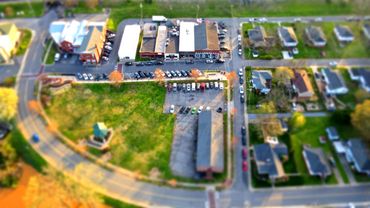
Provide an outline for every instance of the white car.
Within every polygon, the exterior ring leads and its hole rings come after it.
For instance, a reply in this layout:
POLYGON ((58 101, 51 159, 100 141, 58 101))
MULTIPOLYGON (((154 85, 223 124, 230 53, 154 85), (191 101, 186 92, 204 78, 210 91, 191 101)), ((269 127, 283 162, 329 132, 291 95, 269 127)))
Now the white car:
POLYGON ((190 92, 191 88, 191 86, 189 82, 187 85, 187 92, 190 92))
POLYGON ((173 105, 171 105, 170 108, 169 112, 173 114, 175 110, 175 106, 173 105))
POLYGON ((112 44, 111 42, 106 42, 105 44, 109 46, 113 45, 112 44))
POLYGON ((200 114, 202 112, 203 108, 203 106, 201 106, 198 108, 198 112, 196 113, 200 114))
POLYGON ((82 75, 84 80, 88 80, 89 79, 86 73, 83 73, 82 75))
POLYGON ((220 82, 219 85, 219 89, 222 90, 224 89, 224 83, 220 82))
POLYGON ((208 59, 207 58, 206 63, 211 64, 214 62, 212 59, 208 59))
POLYGON ((293 48, 292 51, 294 55, 300 54, 299 53, 299 52, 298 48, 293 48))
POLYGON ((238 35, 237 39, 239 40, 237 41, 241 41, 241 35, 238 35))
POLYGON ((244 94, 244 87, 242 86, 240 86, 239 91, 240 89, 240 94, 244 94))
POLYGON ((333 67, 336 67, 337 66, 337 62, 336 61, 333 61, 329 62, 329 65, 333 67))
POLYGON ((263 17, 264 18, 260 18, 259 21, 262 22, 267 22, 267 18, 263 17))
POLYGON ((313 20, 316 22, 322 22, 323 20, 323 18, 322 17, 318 17, 313 20))
POLYGON ((303 20, 300 18, 294 18, 294 22, 301 22, 303 20))
POLYGON ((241 56, 242 54, 242 49, 239 49, 238 51, 238 55, 241 56))
POLYGON ((107 45, 103 47, 108 50, 112 50, 112 47, 111 47, 107 45))
POLYGON ((54 59, 55 63, 56 62, 60 60, 60 53, 56 53, 54 59))
POLYGON ((259 55, 257 51, 253 50, 252 52, 252 56, 253 58, 257 58, 259 55))
POLYGON ((215 89, 218 89, 219 87, 218 83, 219 84, 218 82, 214 82, 215 89))
POLYGON ((94 80, 94 78, 92 74, 90 73, 87 74, 87 75, 89 79, 90 80, 94 80))
POLYGON ((238 76, 239 74, 239 76, 243 76, 243 68, 239 68, 238 76))

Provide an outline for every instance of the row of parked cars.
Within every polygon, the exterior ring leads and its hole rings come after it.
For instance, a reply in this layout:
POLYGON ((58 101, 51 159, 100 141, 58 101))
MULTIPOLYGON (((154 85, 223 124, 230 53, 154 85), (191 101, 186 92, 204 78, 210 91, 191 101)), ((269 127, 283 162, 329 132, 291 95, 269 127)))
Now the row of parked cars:
POLYGON ((193 92, 208 89, 216 89, 223 90, 224 88, 224 83, 222 82, 208 82, 196 83, 192 82, 194 83, 169 83, 164 86, 166 87, 168 92, 189 92, 193 92))
POLYGON ((76 76, 77 80, 92 81, 108 80, 109 78, 108 79, 108 74, 104 73, 100 74, 94 74, 94 75, 90 73, 77 73, 76 76))
MULTIPOLYGON (((165 78, 175 78, 188 77, 192 77, 192 73, 191 70, 175 70, 177 71, 172 70, 170 71, 162 71, 158 72, 161 74, 156 75, 165 78)), ((149 72, 139 71, 134 73, 133 77, 137 79, 143 79, 147 78, 151 79, 155 78, 155 74, 153 72, 149 72)), ((197 70, 195 71, 198 76, 202 76, 203 75, 201 71, 199 70, 197 70)))
POLYGON ((115 35, 116 37, 115 33, 111 32, 112 31, 107 30, 106 37, 106 42, 104 43, 102 57, 101 57, 103 61, 108 62, 109 60, 109 56, 113 48, 114 41, 115 35))
MULTIPOLYGON (((208 105, 204 110, 204 106, 199 106, 199 108, 186 106, 181 106, 179 112, 177 113, 182 114, 186 114, 184 115, 191 113, 192 115, 195 114, 200 114, 203 110, 210 111, 211 109, 208 105)), ((175 106, 173 105, 171 105, 169 111, 169 113, 175 113, 175 106)), ((222 108, 220 107, 216 110, 218 113, 222 113, 222 108)))
POLYGON ((164 64, 163 61, 158 60, 156 61, 137 62, 125 62, 125 65, 128 66, 133 66, 133 65, 137 66, 141 66, 148 65, 146 66, 157 65, 162 65, 164 64))
POLYGON ((220 21, 218 24, 218 36, 220 43, 220 49, 223 51, 227 51, 230 49, 226 46, 226 42, 225 39, 228 31, 227 28, 226 24, 224 22, 220 21))

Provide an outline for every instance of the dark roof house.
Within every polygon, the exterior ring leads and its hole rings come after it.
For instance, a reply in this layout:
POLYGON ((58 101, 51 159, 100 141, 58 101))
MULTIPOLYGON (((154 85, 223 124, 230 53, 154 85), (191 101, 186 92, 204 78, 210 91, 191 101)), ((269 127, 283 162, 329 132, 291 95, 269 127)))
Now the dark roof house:
POLYGON ((255 161, 257 168, 258 174, 263 175, 267 175, 271 181, 271 179, 277 179, 285 177, 286 175, 283 168, 282 163, 280 158, 281 158, 288 155, 288 151, 286 145, 284 144, 280 144, 274 145, 267 143, 263 143, 265 144, 258 144, 253 146, 254 161, 255 161))
POLYGON ((362 29, 365 37, 370 41, 370 25, 368 22, 366 25, 365 23, 362 29))
POLYGON ((349 162, 353 162, 357 172, 366 174, 370 176, 370 152, 366 144, 360 139, 350 139, 347 143, 346 157, 349 162))
POLYGON ((326 38, 321 28, 316 26, 309 26, 305 29, 305 33, 308 39, 310 44, 315 47, 324 47, 326 44, 326 38))
POLYGON ((222 117, 219 117, 219 115, 215 115, 212 111, 204 111, 199 114, 198 123, 197 143, 196 158, 196 170, 199 172, 213 173, 214 172, 219 173, 223 172, 224 168, 224 162, 223 139, 223 132, 222 127, 216 126, 216 123, 221 122, 222 124, 222 117))
POLYGON ((317 176, 324 178, 325 178, 333 173, 332 172, 325 154, 321 148, 316 148, 304 147, 303 150, 303 156, 307 167, 309 171, 310 175, 317 176))
POLYGON ((252 73, 252 77, 251 82, 253 86, 253 89, 259 92, 264 94, 268 94, 269 93, 271 89, 271 85, 272 75, 271 71, 265 70, 253 70, 252 73))
POLYGON ((298 45, 298 41, 294 31, 292 27, 285 27, 279 26, 277 30, 279 38, 280 38, 281 43, 283 47, 295 47, 298 45))
POLYGON ((341 42, 352 42, 354 40, 354 36, 352 31, 348 26, 342 25, 336 25, 334 29, 334 32, 338 41, 341 42))
POLYGON ((307 73, 305 70, 294 70, 294 78, 292 79, 293 89, 297 94, 297 99, 300 100, 307 100, 311 98, 314 94, 314 91, 307 73))
POLYGON ((334 71, 328 68, 323 68, 321 71, 322 75, 324 76, 325 84, 326 84, 325 89, 326 93, 329 94, 333 95, 338 94, 346 94, 348 91, 348 89, 345 84, 342 77, 340 75, 337 71, 334 71))
POLYGON ((250 29, 246 32, 248 32, 248 36, 249 40, 251 46, 256 48, 261 47, 265 47, 266 45, 266 35, 267 37, 265 30, 263 26, 257 26, 252 29, 250 29))
POLYGON ((363 68, 355 69, 351 68, 353 69, 349 69, 348 71, 352 80, 359 81, 362 88, 368 92, 370 92, 370 70, 363 68))

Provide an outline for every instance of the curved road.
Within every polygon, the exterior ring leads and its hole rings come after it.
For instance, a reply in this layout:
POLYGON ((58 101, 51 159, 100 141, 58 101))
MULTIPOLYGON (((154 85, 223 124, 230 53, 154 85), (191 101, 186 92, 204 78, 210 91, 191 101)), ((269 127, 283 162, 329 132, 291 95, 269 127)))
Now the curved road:
MULTIPOLYGON (((42 42, 47 36, 48 26, 52 20, 56 19, 55 14, 50 13, 39 19, 29 23, 19 22, 20 25, 25 24, 36 32, 33 40, 21 66, 20 74, 17 85, 19 97, 19 107, 18 122, 25 137, 29 139, 31 134, 36 133, 40 135, 41 141, 37 144, 30 142, 35 149, 53 166, 70 175, 76 166, 83 164, 87 171, 76 173, 72 176, 77 180, 83 178, 88 179, 94 184, 98 186, 109 195, 127 202, 143 206, 149 206, 153 205, 167 207, 179 207, 183 208, 196 207, 204 207, 207 200, 205 191, 199 190, 178 189, 137 181, 119 173, 109 171, 93 163, 71 150, 57 138, 48 132, 46 125, 37 115, 31 112, 28 107, 28 102, 35 99, 34 92, 37 77, 22 76, 22 74, 36 74, 40 71, 43 47, 42 42)), ((226 207, 269 206, 289 205, 294 206, 311 204, 331 204, 346 203, 350 201, 361 202, 369 202, 370 190, 370 185, 336 186, 323 186, 277 189, 267 189, 251 190, 247 174, 243 174, 240 168, 241 164, 240 154, 241 146, 239 141, 235 146, 234 153, 234 178, 232 187, 217 194, 217 207, 226 207)), ((234 136, 240 139, 240 126, 247 120, 245 105, 240 104, 238 90, 234 90, 234 106, 237 112, 234 118, 234 136)), ((225 64, 227 70, 236 70, 246 62, 238 57, 237 51, 233 50, 233 59, 225 64)), ((236 30, 242 20, 238 19, 230 19, 232 37, 236 37, 236 30)), ((235 87, 240 86, 236 80, 235 87)), ((120 24, 120 31, 124 24, 120 24)), ((237 41, 234 39, 234 46, 237 41)))

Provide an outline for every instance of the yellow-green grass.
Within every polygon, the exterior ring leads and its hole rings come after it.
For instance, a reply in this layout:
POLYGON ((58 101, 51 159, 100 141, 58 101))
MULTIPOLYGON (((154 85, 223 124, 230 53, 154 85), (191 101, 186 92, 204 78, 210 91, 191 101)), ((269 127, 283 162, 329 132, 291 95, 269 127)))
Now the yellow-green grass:
POLYGON ((0 4, 0 12, 2 12, 5 14, 5 18, 24 17, 31 17, 40 16, 43 14, 44 10, 44 3, 45 2, 42 1, 38 2, 32 2, 27 3, 23 2, 15 3, 4 3, 0 4), (17 12, 20 12, 23 11, 24 15, 17 15, 17 12))
POLYGON ((20 41, 19 45, 17 49, 16 55, 23 55, 26 51, 30 43, 30 42, 32 35, 31 31, 27 29, 21 29, 20 28, 21 36, 19 40, 20 41))
POLYGON ((170 170, 169 163, 175 116, 163 113, 163 107, 165 96, 165 88, 155 83, 126 83, 118 87, 106 84, 75 85, 66 93, 53 97, 51 104, 47 109, 47 113, 57 124, 61 132, 70 139, 76 142, 82 138, 87 138, 93 131, 92 126, 97 122, 104 122, 108 128, 113 128, 114 134, 111 144, 112 163, 147 175, 154 168, 158 168, 163 177, 167 178, 172 176, 170 170))

